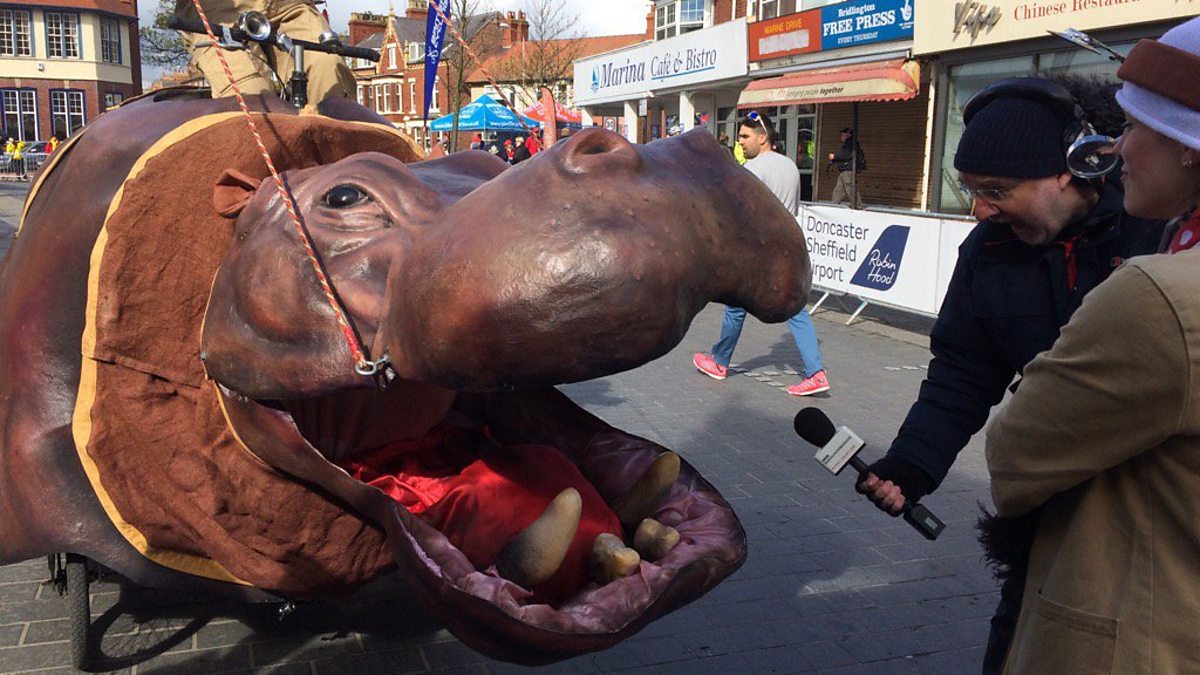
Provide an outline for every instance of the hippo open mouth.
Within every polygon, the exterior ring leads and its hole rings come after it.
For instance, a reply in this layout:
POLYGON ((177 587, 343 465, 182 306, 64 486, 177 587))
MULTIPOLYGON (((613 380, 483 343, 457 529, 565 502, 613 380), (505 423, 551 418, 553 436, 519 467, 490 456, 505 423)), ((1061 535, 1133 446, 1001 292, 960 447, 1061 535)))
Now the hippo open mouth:
POLYGON ((237 219, 238 236, 213 285, 202 343, 207 372, 219 384, 226 419, 247 449, 272 466, 327 491, 385 531, 394 556, 439 617, 465 642, 494 657, 539 664, 614 644, 662 614, 692 600, 738 568, 745 556, 745 535, 731 509, 711 485, 662 447, 612 428, 569 401, 552 386, 632 369, 664 354, 681 340, 692 318, 711 300, 736 304, 771 322, 797 312, 808 292, 806 251, 794 220, 763 186, 702 131, 637 148, 612 133, 590 129, 514 168, 478 152, 409 165, 370 152, 286 177, 337 291, 365 345, 391 363, 375 382, 354 373, 347 345, 329 325, 331 312, 291 234, 275 189, 227 175, 216 196, 237 219), (621 573, 605 572, 599 540, 630 544, 646 516, 669 541, 621 573), (568 544, 522 543, 523 534, 547 522, 568 544), (580 502, 562 519, 564 490, 580 502), (547 556, 550 574, 536 573, 547 556))
POLYGON ((745 536, 731 508, 707 482, 669 450, 611 427, 575 405, 553 386, 628 371, 666 353, 681 341, 691 320, 710 300, 738 305, 766 321, 782 321, 800 309, 808 291, 808 259, 796 221, 763 186, 702 131, 638 147, 602 130, 587 130, 513 168, 479 151, 418 163, 412 143, 345 101, 342 120, 300 115, 271 99, 256 103, 262 136, 271 149, 335 294, 333 304, 319 285, 309 257, 254 148, 236 143, 245 126, 230 101, 175 101, 141 100, 96 120, 33 191, 24 228, 0 277, 0 340, 9 358, 0 361, 0 563, 61 551, 79 552, 148 586, 194 584, 247 598, 339 596, 399 566, 427 607, 464 642, 494 657, 539 664, 610 646, 703 593, 738 568, 746 553, 745 536), (389 363, 375 378, 358 374, 334 304, 371 359, 389 363), (95 165, 119 167, 112 175, 95 176, 95 165))

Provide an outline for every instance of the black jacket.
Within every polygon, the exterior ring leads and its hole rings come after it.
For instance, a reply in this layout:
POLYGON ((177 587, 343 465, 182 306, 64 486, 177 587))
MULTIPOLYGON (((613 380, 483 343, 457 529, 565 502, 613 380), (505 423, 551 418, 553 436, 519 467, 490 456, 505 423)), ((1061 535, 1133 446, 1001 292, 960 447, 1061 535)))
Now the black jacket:
POLYGON ((515 151, 512 164, 517 164, 531 158, 531 154, 526 145, 523 142, 515 151))
POLYGON ((866 159, 861 147, 853 137, 849 137, 834 154, 832 162, 840 172, 849 171, 851 167, 852 160, 857 159, 857 170, 862 171, 866 170, 866 159))
POLYGON ((871 468, 878 476, 894 481, 911 500, 936 488, 946 476, 958 453, 987 420, 991 408, 1001 400, 1008 385, 1038 353, 1049 349, 1086 294, 1129 257, 1157 252, 1164 223, 1135 218, 1123 212, 1121 189, 1106 184, 1097 204, 1083 221, 1068 226, 1052 244, 1035 247, 1020 242, 1006 225, 983 220, 960 245, 958 261, 931 336, 932 361, 919 393, 886 457, 871 468))

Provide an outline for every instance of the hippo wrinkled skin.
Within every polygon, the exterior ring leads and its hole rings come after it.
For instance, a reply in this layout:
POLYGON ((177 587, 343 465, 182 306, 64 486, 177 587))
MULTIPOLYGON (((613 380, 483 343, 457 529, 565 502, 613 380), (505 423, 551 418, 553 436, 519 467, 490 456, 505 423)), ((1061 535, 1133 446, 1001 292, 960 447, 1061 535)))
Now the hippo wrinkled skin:
MULTIPOLYGON (((449 538, 384 491, 355 478, 354 467, 368 449, 411 443, 440 452, 429 439, 462 435, 503 455, 509 448, 551 448, 607 513, 666 449, 611 427, 578 407, 553 387, 637 368, 677 346, 695 315, 710 301, 742 306, 764 321, 784 321, 801 308, 809 289, 808 257, 795 219, 703 130, 638 147, 604 130, 588 129, 512 168, 481 151, 406 163, 393 152, 358 152, 285 170, 283 174, 351 326, 372 360, 386 355, 391 364, 377 377, 361 376, 272 181, 233 170, 204 185, 161 185, 161 200, 195 192, 226 205, 224 225, 205 225, 201 234, 220 238, 213 269, 187 270, 204 284, 196 340, 177 345, 183 368, 203 373, 203 382, 173 385, 168 371, 105 355, 95 342, 134 316, 102 309, 110 294, 99 261, 122 240, 109 205, 129 195, 140 156, 185 122, 235 109, 230 101, 166 95, 137 100, 94 121, 36 187, 0 280, 0 564, 63 551, 81 553, 145 586, 195 586, 251 601, 343 595, 398 567, 428 609, 463 641, 488 655, 524 663, 543 663, 610 646, 707 591, 742 564, 746 538, 730 506, 685 461, 652 513, 680 533, 680 542, 657 560, 642 560, 635 574, 605 583, 589 582, 549 601, 486 566, 475 564, 449 538), (119 416, 124 384, 106 394, 102 380, 117 368, 151 387, 172 387, 161 399, 181 406, 215 391, 213 438, 227 438, 225 458, 204 464, 223 487, 214 496, 122 502, 138 481, 108 482, 124 448, 103 448, 109 413, 119 416), (287 517, 304 526, 325 517, 336 527, 263 535, 286 550, 240 564, 241 533, 217 549, 226 531, 260 534, 287 517), (237 505, 259 475, 272 482, 261 503, 280 493, 292 494, 270 513, 237 505), (228 575, 190 573, 180 559, 219 564, 228 575), (157 515, 142 527, 128 511, 136 507, 157 515), (81 415, 81 391, 96 399, 81 415)), ((381 122, 352 102, 330 101, 321 108, 343 131, 381 122)), ((162 421, 135 411, 131 423, 171 426, 171 438, 208 417, 191 411, 162 421)), ((259 98, 251 104, 283 127, 303 119, 281 102, 259 98)), ((138 288, 174 292, 176 265, 154 283, 129 281, 138 288)), ((186 462, 190 447, 171 447, 171 460, 186 462)), ((151 232, 162 223, 141 223, 137 232, 151 232)))

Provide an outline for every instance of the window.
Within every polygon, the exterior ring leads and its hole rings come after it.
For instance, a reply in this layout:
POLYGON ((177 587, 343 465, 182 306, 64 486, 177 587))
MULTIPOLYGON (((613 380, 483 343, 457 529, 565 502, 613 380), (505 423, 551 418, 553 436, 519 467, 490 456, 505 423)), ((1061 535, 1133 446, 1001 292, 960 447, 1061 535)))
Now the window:
POLYGON ((655 34, 656 41, 676 36, 676 2, 670 2, 670 3, 656 7, 655 34))
POLYGON ((417 62, 423 60, 425 56, 424 51, 424 44, 419 42, 410 42, 408 45, 408 62, 417 62))
POLYGON ((796 4, 796 0, 760 0, 759 7, 759 19, 763 20, 794 13, 797 11, 796 4))
POLYGON ((117 92, 109 92, 104 95, 105 110, 111 109, 121 104, 124 99, 124 95, 117 92))
POLYGON ((375 112, 388 112, 387 108, 388 104, 387 97, 385 96, 383 90, 385 85, 377 84, 374 87, 374 100, 376 101, 375 112))
POLYGON ((32 23, 31 12, 22 10, 0 9, 0 55, 9 56, 32 56, 31 27, 32 23))
MULTIPOLYGON (((958 174, 953 165, 953 157, 964 130, 962 115, 966 102, 986 85, 1000 79, 1018 76, 1054 77, 1069 74, 1087 81, 1093 79, 1101 85, 1117 83, 1116 65, 1105 56, 1070 48, 955 65, 949 68, 945 102, 946 110, 945 127, 941 141, 942 166, 940 171, 938 192, 931 208, 948 213, 967 213, 970 208, 970 198, 957 187, 958 174)), ((1097 116, 1092 122, 1099 125, 1097 132, 1112 135, 1120 134, 1120 128, 1104 128, 1102 116, 1097 116)), ((1109 43, 1118 53, 1127 54, 1134 47, 1134 42, 1109 43)))
POLYGON ((409 113, 415 114, 417 111, 416 83, 414 79, 409 79, 408 83, 409 85, 409 113))
POLYGON ((22 140, 39 140, 36 104, 36 91, 32 89, 1 89, 0 94, 0 106, 3 110, 3 126, 7 135, 22 140))
POLYGON ((86 122, 84 108, 84 92, 79 90, 50 90, 52 125, 56 133, 62 138, 68 137, 82 128, 86 122))
POLYGON ((679 33, 681 34, 704 28, 705 18, 705 10, 706 0, 681 0, 679 12, 679 33))
POLYGON ((73 13, 45 12, 45 16, 47 43, 47 53, 50 58, 69 58, 76 59, 81 58, 79 40, 79 15, 73 13))
POLYGON ((963 132, 962 111, 967 101, 989 83, 1008 77, 1033 76, 1037 70, 1032 54, 977 62, 953 66, 949 70, 949 85, 946 91, 947 113, 943 141, 943 165, 940 170, 941 193, 935 209, 947 213, 967 213, 971 206, 969 197, 957 189, 957 172, 953 166, 954 151, 957 147, 963 132))
POLYGON ((367 106, 368 99, 367 92, 367 87, 359 85, 358 90, 358 101, 360 105, 367 106))
POLYGON ((122 63, 121 34, 121 25, 119 21, 101 16, 100 20, 101 36, 101 53, 103 62, 118 64, 122 63))
POLYGON ((390 69, 395 69, 398 67, 397 58, 397 49, 396 45, 389 45, 387 50, 388 52, 388 61, 390 69))
POLYGON ((672 0, 656 3, 655 14, 655 31, 656 39, 664 39, 703 28, 710 13, 708 7, 711 0, 672 0))
POLYGON ((436 76, 435 77, 432 94, 431 111, 437 112, 441 110, 440 105, 438 86, 440 78, 436 76))

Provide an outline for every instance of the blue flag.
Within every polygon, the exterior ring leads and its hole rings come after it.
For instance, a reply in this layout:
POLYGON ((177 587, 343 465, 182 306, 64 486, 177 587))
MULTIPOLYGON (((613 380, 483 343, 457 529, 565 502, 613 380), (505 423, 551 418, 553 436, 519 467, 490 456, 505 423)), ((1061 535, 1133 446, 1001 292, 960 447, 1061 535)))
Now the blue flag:
POLYGON ((448 21, 450 17, 450 0, 430 0, 427 18, 425 48, 424 119, 428 119, 430 106, 433 99, 433 90, 447 30, 445 23, 433 6, 440 8, 448 21))

